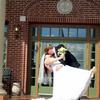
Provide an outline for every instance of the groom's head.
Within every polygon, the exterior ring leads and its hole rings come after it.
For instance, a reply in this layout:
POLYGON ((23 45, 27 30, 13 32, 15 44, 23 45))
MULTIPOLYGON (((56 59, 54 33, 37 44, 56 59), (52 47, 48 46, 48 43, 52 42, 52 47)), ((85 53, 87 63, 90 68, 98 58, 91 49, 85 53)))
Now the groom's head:
POLYGON ((68 48, 63 45, 64 44, 59 44, 59 45, 55 47, 58 49, 60 49, 62 47, 67 49, 68 48))

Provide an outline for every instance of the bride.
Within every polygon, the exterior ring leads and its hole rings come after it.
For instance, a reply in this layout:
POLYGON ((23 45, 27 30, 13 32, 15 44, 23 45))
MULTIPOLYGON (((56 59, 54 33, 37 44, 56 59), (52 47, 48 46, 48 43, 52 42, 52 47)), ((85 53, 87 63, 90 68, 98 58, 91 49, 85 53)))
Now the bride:
POLYGON ((52 48, 49 47, 45 48, 44 64, 46 69, 50 72, 49 73, 53 71, 54 75, 53 78, 54 76, 53 87, 53 96, 47 100, 78 100, 86 91, 91 81, 91 77, 92 78, 94 74, 96 69, 95 68, 94 66, 91 70, 87 71, 89 70, 87 70, 76 68, 70 67, 72 66, 65 65, 65 66, 62 64, 61 63, 59 60, 64 59, 64 55, 59 56, 61 57, 56 57, 56 58, 50 53, 50 49, 52 52, 52 48))

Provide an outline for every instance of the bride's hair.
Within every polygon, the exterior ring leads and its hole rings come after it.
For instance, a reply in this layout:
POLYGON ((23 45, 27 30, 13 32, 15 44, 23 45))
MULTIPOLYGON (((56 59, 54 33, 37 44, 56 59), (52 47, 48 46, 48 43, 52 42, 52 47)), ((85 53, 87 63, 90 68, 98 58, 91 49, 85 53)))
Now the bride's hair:
MULTIPOLYGON (((45 54, 48 55, 48 51, 51 49, 53 49, 53 46, 47 46, 44 50, 45 54)), ((48 75, 48 70, 46 66, 45 65, 44 63, 44 69, 46 74, 48 75)))
POLYGON ((51 49, 53 49, 53 46, 47 46, 44 50, 45 54, 48 54, 48 51, 51 49))

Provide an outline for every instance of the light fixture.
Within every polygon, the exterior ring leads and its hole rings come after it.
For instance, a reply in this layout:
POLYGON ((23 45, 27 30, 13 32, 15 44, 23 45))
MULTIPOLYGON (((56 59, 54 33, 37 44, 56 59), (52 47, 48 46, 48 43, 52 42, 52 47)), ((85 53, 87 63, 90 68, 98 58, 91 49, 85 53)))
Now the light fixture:
POLYGON ((73 6, 72 2, 69 0, 60 0, 57 4, 57 9, 60 14, 70 14, 68 13, 72 12, 73 6))
POLYGON ((21 30, 20 25, 16 25, 14 26, 15 38, 18 39, 19 38, 21 34, 21 30))
POLYGON ((20 26, 18 25, 17 24, 14 28, 15 33, 16 32, 19 32, 20 30, 20 26))

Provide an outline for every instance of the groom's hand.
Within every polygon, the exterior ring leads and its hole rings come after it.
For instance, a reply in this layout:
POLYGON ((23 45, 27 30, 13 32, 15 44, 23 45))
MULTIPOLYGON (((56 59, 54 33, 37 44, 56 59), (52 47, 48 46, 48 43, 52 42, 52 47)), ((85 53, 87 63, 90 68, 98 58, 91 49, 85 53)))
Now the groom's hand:
POLYGON ((64 59, 63 60, 65 59, 65 55, 63 53, 61 56, 60 54, 60 59, 64 59))

